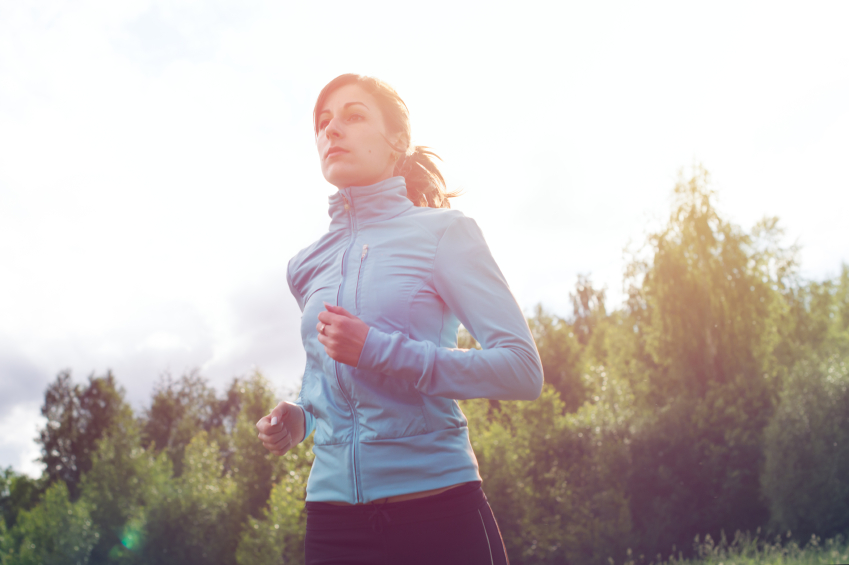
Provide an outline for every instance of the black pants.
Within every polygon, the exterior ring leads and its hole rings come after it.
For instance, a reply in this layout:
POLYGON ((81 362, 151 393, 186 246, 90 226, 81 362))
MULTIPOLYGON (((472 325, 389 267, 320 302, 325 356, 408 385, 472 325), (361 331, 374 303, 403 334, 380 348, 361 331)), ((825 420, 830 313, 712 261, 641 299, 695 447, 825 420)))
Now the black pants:
POLYGON ((419 564, 508 565, 508 560, 498 526, 479 482, 471 482, 433 496, 396 503, 341 506, 318 502, 306 502, 307 518, 305 549, 307 565, 410 565, 419 564))

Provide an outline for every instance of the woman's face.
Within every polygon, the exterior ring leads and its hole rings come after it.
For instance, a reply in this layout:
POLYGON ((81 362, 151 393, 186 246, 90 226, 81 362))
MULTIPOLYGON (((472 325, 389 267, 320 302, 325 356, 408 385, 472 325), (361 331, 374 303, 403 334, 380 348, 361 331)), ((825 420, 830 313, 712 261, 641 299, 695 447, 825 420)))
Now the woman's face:
POLYGON ((389 135, 386 130, 382 114, 376 99, 357 84, 339 87, 328 96, 318 116, 318 130, 316 141, 323 174, 326 180, 340 189, 352 186, 364 186, 376 183, 391 177, 398 154, 392 149, 387 139, 395 145, 400 145, 400 134, 389 135))

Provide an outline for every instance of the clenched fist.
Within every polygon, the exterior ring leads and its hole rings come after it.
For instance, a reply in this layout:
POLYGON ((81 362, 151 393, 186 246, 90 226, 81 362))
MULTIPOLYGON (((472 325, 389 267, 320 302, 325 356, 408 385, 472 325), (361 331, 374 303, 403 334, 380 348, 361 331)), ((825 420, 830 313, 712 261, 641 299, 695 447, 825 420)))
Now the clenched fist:
POLYGON ((336 361, 356 367, 369 331, 368 325, 342 307, 331 305, 325 302, 326 311, 318 314, 318 323, 316 327, 318 334, 318 340, 325 348, 328 355, 336 361))
POLYGON ((283 455, 294 446, 303 441, 305 434, 305 417, 302 407, 289 402, 282 401, 266 416, 261 419, 255 424, 259 432, 258 437, 262 442, 264 447, 276 455, 283 455))

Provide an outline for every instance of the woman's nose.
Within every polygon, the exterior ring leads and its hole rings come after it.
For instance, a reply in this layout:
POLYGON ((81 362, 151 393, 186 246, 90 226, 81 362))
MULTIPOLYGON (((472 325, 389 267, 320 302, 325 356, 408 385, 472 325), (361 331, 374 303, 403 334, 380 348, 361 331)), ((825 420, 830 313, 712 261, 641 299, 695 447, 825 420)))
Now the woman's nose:
POLYGON ((339 127, 336 119, 331 119, 325 128, 325 135, 329 138, 337 138, 341 137, 341 131, 339 127))

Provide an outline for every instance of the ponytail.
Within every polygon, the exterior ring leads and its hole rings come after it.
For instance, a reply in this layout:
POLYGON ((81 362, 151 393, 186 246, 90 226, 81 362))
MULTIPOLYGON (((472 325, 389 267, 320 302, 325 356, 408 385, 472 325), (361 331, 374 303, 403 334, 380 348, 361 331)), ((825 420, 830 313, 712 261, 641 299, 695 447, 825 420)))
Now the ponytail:
MULTIPOLYGON (((446 183, 434 160, 441 159, 427 147, 408 145, 409 149, 394 146, 386 139, 390 146, 401 154, 394 168, 394 174, 405 178, 408 198, 418 207, 450 208, 449 199, 460 195, 459 191, 447 192, 446 183)), ((410 144, 411 132, 409 113, 406 105, 394 89, 386 83, 375 78, 354 74, 345 74, 337 77, 325 86, 320 93, 315 105, 313 115, 315 133, 318 135, 318 114, 329 94, 338 88, 350 84, 358 84, 378 100, 387 130, 402 133, 406 144, 410 144)))
POLYGON ((394 171, 395 176, 404 176, 406 185, 408 198, 418 207, 450 208, 449 198, 457 197, 458 192, 447 192, 445 180, 433 159, 442 159, 427 147, 423 146, 413 146, 413 152, 408 155, 403 155, 396 164, 394 171))

